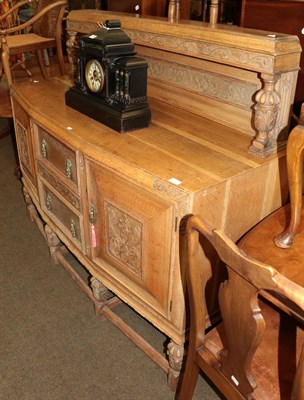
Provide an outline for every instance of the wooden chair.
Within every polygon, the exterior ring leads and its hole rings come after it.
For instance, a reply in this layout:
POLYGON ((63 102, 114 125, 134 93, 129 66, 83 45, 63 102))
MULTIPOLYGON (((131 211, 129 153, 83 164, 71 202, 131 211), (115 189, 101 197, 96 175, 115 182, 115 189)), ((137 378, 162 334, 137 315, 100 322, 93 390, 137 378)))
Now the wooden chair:
POLYGON ((287 169, 290 199, 290 203, 280 208, 269 216, 259 223, 242 238, 239 245, 246 253, 260 261, 274 265, 277 270, 292 281, 304 287, 304 259, 303 255, 304 249, 304 220, 303 215, 304 211, 302 206, 303 178, 304 134, 304 107, 303 104, 298 125, 292 130, 288 139, 287 150, 287 169))
MULTIPOLYGON (((12 78, 10 60, 11 56, 22 53, 33 52, 37 52, 40 69, 44 77, 47 78, 47 74, 43 59, 42 49, 56 48, 61 75, 65 75, 65 67, 62 49, 62 22, 65 10, 68 4, 67 0, 61 0, 57 1, 51 0, 38 0, 37 5, 36 12, 34 16, 24 23, 10 28, 0 30, 1 44, 1 59, 4 71, 6 75, 9 87, 12 85, 12 78), (27 31, 32 26, 31 32, 27 31)), ((31 0, 23 0, 14 5, 11 9, 0 17, 0 23, 7 18, 10 14, 15 13, 17 9, 26 4, 31 2, 31 0)))
POLYGON ((225 234, 209 225, 199 216, 189 218, 187 227, 188 243, 188 258, 187 283, 190 305, 190 339, 185 370, 180 392, 177 397, 180 400, 191 400, 200 369, 227 399, 285 400, 290 399, 304 399, 304 353, 303 349, 304 337, 304 289, 279 273, 272 267, 246 256, 225 234), (222 322, 212 327, 205 334, 206 322, 205 289, 209 282, 206 273, 200 264, 201 254, 209 254, 207 243, 213 246, 223 263, 219 263, 219 268, 227 268, 228 279, 220 285, 219 300, 222 322), (285 306, 280 308, 271 301, 274 292, 285 306))

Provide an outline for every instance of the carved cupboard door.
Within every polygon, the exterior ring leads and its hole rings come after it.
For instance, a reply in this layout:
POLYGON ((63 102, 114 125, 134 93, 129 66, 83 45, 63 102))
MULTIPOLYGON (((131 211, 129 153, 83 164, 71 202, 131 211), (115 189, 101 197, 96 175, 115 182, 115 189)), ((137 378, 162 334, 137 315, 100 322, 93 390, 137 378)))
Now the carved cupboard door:
POLYGON ((172 290, 172 265, 174 261, 173 252, 174 241, 176 237, 175 226, 175 204, 163 198, 153 191, 127 179, 121 175, 91 160, 86 161, 88 185, 89 209, 89 225, 91 241, 91 255, 96 267, 96 274, 107 287, 112 290, 123 300, 138 310, 148 309, 150 313, 169 318, 170 308, 170 298, 172 290))
POLYGON ((35 167, 33 153, 32 138, 30 118, 25 111, 17 102, 13 101, 14 119, 15 132, 17 144, 19 160, 23 174, 33 184, 35 188, 37 187, 36 178, 35 167))

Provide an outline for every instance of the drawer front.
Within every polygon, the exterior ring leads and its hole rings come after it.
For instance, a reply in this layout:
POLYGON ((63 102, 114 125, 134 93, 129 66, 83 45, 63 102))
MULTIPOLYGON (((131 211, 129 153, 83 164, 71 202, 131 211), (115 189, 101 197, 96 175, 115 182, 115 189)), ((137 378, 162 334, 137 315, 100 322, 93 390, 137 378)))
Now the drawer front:
POLYGON ((103 271, 111 276, 110 280, 118 282, 114 290, 121 284, 124 290, 124 295, 116 293, 132 306, 132 299, 137 296, 151 309, 168 318, 170 313, 170 298, 172 286, 172 265, 174 241, 176 237, 175 228, 175 208, 174 204, 127 180, 115 173, 91 161, 87 164, 88 190, 90 209, 90 223, 92 256, 93 260, 103 271))
POLYGON ((83 224, 81 215, 78 215, 69 208, 54 192, 52 188, 48 186, 39 180, 39 188, 41 207, 42 209, 50 218, 56 225, 78 248, 84 251, 83 230, 83 224))
POLYGON ((45 130, 38 126, 38 148, 37 150, 40 157, 44 160, 52 164, 60 173, 66 182, 72 183, 78 186, 77 170, 76 165, 76 155, 75 151, 65 145, 57 140, 45 131, 45 130))
POLYGON ((37 160, 37 170, 40 177, 50 185, 62 196, 63 196, 66 201, 78 211, 81 212, 82 210, 80 197, 76 194, 55 175, 41 162, 37 160))

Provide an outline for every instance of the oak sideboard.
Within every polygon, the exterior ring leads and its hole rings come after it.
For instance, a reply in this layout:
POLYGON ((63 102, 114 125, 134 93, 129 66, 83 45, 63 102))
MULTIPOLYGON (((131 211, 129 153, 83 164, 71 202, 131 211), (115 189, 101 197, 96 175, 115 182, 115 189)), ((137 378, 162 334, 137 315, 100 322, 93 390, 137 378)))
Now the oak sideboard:
MULTIPOLYGON (((287 199, 287 185, 284 150, 263 159, 247 153, 250 137, 236 130, 182 110, 152 97, 148 100, 153 114, 150 127, 122 135, 65 105, 64 96, 71 83, 57 79, 12 84, 11 95, 17 143, 26 205, 31 219, 37 222, 49 245, 53 261, 64 266, 94 303, 98 312, 106 316, 151 357, 168 375, 169 385, 175 389, 181 367, 186 331, 186 317, 184 296, 185 240, 184 223, 190 214, 199 213, 212 223, 220 227, 235 240, 287 199), (168 337, 169 341, 166 357, 156 351, 113 312, 119 298, 168 337), (64 255, 68 249, 92 275, 91 288, 72 270, 64 255), (109 297, 108 288, 115 296, 109 297)), ((208 298, 210 319, 216 314, 217 306, 211 289, 208 298)), ((221 278, 213 275, 210 260, 204 259, 205 265, 215 283, 221 278)))

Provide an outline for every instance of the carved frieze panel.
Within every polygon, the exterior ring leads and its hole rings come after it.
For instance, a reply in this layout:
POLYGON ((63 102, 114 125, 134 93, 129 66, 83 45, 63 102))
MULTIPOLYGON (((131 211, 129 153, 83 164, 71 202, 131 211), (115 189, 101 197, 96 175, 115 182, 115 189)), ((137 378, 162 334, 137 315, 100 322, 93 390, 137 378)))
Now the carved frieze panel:
MULTIPOLYGON (((253 69, 262 72, 272 72, 274 68, 274 58, 271 56, 223 45, 211 43, 203 40, 197 40, 190 38, 170 35, 152 32, 148 32, 124 28, 124 29, 134 43, 140 45, 187 54, 198 57, 224 63, 228 65, 236 65, 248 69, 253 69)), ((100 28, 99 22, 94 23, 68 20, 68 31, 84 33, 90 33, 100 28)))
POLYGON ((121 263, 132 272, 142 279, 143 276, 143 258, 142 251, 143 247, 144 227, 143 223, 119 208, 107 201, 104 203, 106 218, 106 250, 109 255, 121 263))
POLYGON ((198 57, 224 63, 228 65, 236 65, 248 69, 253 69, 262 72, 271 72, 274 68, 274 60, 272 56, 249 52, 244 50, 217 44, 213 44, 207 41, 191 39, 184 37, 179 37, 164 35, 157 33, 144 32, 130 29, 126 29, 126 31, 134 43, 151 47, 187 54, 198 57))
POLYGON ((247 109, 251 107, 253 94, 258 90, 257 86, 241 80, 232 80, 231 78, 195 69, 161 60, 147 57, 146 58, 149 64, 149 68, 148 70, 149 76, 155 79, 171 83, 188 90, 224 101, 232 103, 240 107, 247 109))

